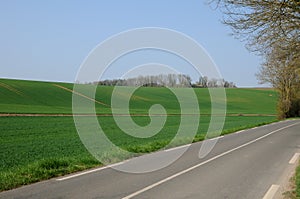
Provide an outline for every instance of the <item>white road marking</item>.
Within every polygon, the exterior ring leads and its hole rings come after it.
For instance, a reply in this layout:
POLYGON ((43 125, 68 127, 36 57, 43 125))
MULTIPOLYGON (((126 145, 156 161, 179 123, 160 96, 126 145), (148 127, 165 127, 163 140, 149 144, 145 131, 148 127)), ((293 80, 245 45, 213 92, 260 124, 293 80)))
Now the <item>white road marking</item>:
POLYGON ((183 148, 188 147, 192 144, 188 144, 186 145, 180 146, 168 149, 167 149, 163 151, 167 152, 180 149, 183 148))
POLYGON ((242 130, 235 132, 235 134, 238 134, 244 132, 246 130, 242 130))
POLYGON ((272 185, 264 196, 263 199, 273 199, 273 198, 278 190, 280 186, 278 185, 272 185))
POLYGON ((289 164, 295 164, 298 159, 300 155, 300 153, 295 153, 294 155, 289 162, 289 164))
MULTIPOLYGON (((212 161, 226 155, 244 147, 256 142, 275 133, 293 126, 300 124, 300 122, 296 122, 298 123, 293 124, 280 128, 253 140, 241 145, 237 147, 222 153, 207 160, 189 168, 177 173, 162 180, 148 186, 129 195, 122 198, 123 199, 129 199, 138 195, 151 189, 160 185, 177 177, 195 169, 212 161)), ((266 199, 268 198, 263 198, 266 199)))
MULTIPOLYGON (((184 145, 172 148, 164 150, 166 152, 168 152, 176 150, 187 147, 191 146, 191 144, 188 144, 184 145)), ((221 136, 217 137, 209 139, 207 140, 211 140, 220 139, 224 137, 225 136, 221 136)))
POLYGON ((251 129, 257 129, 259 127, 254 127, 251 129))
POLYGON ((209 139, 210 140, 220 139, 224 137, 225 136, 220 136, 218 137, 217 137, 209 139))
POLYGON ((98 168, 89 170, 87 171, 82 172, 72 175, 71 175, 64 177, 56 179, 56 181, 62 181, 66 180, 80 176, 95 172, 100 171, 105 169, 110 168, 114 166, 120 165, 125 163, 125 161, 124 161, 122 162, 121 162, 114 164, 98 168))

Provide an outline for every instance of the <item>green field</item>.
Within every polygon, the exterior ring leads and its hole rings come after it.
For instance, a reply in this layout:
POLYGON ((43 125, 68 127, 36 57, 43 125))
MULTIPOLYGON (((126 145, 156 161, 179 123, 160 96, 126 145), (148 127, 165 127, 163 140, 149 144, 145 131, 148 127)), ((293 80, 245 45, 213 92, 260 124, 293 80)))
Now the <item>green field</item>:
MULTIPOLYGON (((22 185, 100 165, 88 152, 79 139, 72 117, 62 116, 61 118, 52 114, 72 114, 72 93, 62 87, 72 90, 73 84, 0 79, 0 113, 18 113, 49 114, 49 116, 37 117, 26 117, 20 116, 0 117, 0 190, 10 189, 22 185)), ((174 114, 167 117, 166 123, 160 132, 153 137, 144 139, 128 136, 117 126, 112 116, 99 116, 98 120, 106 135, 113 143, 126 150, 138 153, 146 153, 162 149, 172 140, 178 129, 180 121, 180 115, 179 104, 174 95, 167 88, 139 88, 130 99, 130 114, 147 114, 150 106, 154 104, 161 104, 166 107, 167 113, 174 114)), ((275 121, 276 107, 277 94, 274 90, 264 89, 226 89, 227 99, 227 114, 223 134, 275 121), (246 114, 256 114, 251 116, 246 114)), ((195 89, 199 102, 201 113, 199 127, 194 141, 203 140, 210 121, 210 106, 209 93, 207 89, 195 89)), ((114 87, 97 87, 96 100, 108 105, 95 104, 98 114, 110 114, 111 94, 114 87)), ((150 122, 150 118, 146 116, 133 116, 133 120, 140 125, 146 125, 150 122)), ((113 163, 120 160, 116 154, 107 154, 113 163)), ((89 117, 84 117, 87 127, 89 124, 89 117)), ((90 85, 85 85, 86 90, 94 88, 90 85)), ((185 144, 183 140, 175 145, 185 144)), ((90 101, 84 97, 82 100, 90 101)))
MULTIPOLYGON (((12 80, 0 79, 0 113, 39 113, 62 114, 72 114, 72 93, 56 86, 57 85, 62 86, 69 89, 73 89, 73 84, 67 83, 61 83, 41 82, 18 80, 12 80)), ((269 89, 254 89, 235 88, 231 89, 226 89, 227 101, 227 114, 276 114, 276 103, 278 95, 276 91, 269 89)), ((171 114, 173 112, 178 113, 178 102, 172 92, 165 88, 156 88, 142 87, 137 90, 131 98, 130 104, 131 106, 131 113, 148 113, 148 107, 153 104, 163 104, 171 114)), ((195 89, 195 92, 199 100, 199 105, 201 110, 201 114, 210 114, 210 101, 208 89, 195 89)), ((108 105, 111 105, 111 94, 114 88, 107 86, 98 86, 95 99, 108 105)), ((110 113, 111 111, 109 107, 99 104, 95 104, 97 113, 101 114, 110 113)), ((86 90, 93 89, 92 85, 86 85, 86 90)), ((119 97, 123 97, 121 93, 119 97)), ((88 100, 84 98, 82 100, 88 100)))

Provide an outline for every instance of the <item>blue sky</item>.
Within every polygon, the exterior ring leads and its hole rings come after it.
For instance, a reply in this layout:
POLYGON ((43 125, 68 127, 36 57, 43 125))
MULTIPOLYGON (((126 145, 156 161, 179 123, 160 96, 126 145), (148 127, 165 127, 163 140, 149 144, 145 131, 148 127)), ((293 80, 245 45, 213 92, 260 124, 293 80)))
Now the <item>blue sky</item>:
POLYGON ((59 1, 1 0, 0 5, 0 60, 1 78, 12 78, 57 81, 73 82, 80 66, 84 59, 95 46, 109 37, 123 31, 134 28, 149 27, 159 27, 171 29, 181 32, 193 38, 205 48, 217 65, 223 77, 227 80, 235 82, 239 87, 251 87, 260 86, 254 76, 260 66, 261 58, 246 50, 243 43, 230 36, 231 30, 220 22, 223 15, 208 6, 205 0, 191 0, 187 1, 159 0, 135 0, 83 1, 69 0, 59 1))

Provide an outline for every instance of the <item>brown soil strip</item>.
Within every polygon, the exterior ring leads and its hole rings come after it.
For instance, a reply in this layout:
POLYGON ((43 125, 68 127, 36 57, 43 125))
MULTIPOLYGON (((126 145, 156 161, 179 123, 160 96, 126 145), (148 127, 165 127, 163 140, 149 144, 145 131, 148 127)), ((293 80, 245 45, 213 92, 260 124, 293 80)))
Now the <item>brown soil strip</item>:
POLYGON ((62 89, 75 94, 85 98, 99 104, 103 105, 107 107, 111 107, 109 105, 102 102, 98 101, 83 94, 72 90, 62 86, 61 85, 53 84, 55 86, 62 89))
MULTIPOLYGON (((83 116, 95 116, 95 114, 31 114, 13 113, 0 113, 0 117, 64 117, 83 116)), ((116 115, 110 114, 96 114, 96 116, 104 117, 119 116, 125 116, 123 117, 131 116, 136 116, 147 117, 150 115, 146 114, 129 114, 131 115, 125 114, 114 114, 116 115)), ((255 117, 260 116, 275 116, 277 115, 269 114, 228 114, 225 116, 251 116, 255 117)), ((152 116, 183 116, 181 115, 189 116, 193 116, 196 114, 155 114, 152 116)), ((212 116, 209 114, 201 114, 199 115, 206 116, 212 116)), ((215 115, 218 116, 223 116, 221 115, 215 115)))
POLYGON ((24 96, 24 94, 20 91, 14 88, 13 87, 2 82, 0 82, 0 86, 6 88, 8 90, 21 96, 24 96))

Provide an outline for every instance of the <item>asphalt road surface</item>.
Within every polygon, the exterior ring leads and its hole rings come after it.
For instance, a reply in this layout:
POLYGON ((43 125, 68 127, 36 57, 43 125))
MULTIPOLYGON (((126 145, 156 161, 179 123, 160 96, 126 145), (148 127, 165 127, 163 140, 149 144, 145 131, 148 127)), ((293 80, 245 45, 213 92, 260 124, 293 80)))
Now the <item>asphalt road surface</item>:
POLYGON ((159 152, 133 159, 122 164, 103 168, 99 168, 41 182, 16 189, 0 193, 0 198, 81 198, 120 198, 124 199, 135 198, 161 198, 224 199, 262 199, 279 198, 291 172, 295 167, 300 151, 300 120, 290 120, 239 132, 221 137, 216 145, 210 153, 205 157, 200 159, 198 156, 202 142, 193 144, 188 147, 181 147, 159 152), (158 163, 178 152, 187 149, 186 153, 171 165, 157 171, 139 174, 125 173, 112 168, 125 168, 136 164, 145 168, 152 164, 158 163))

